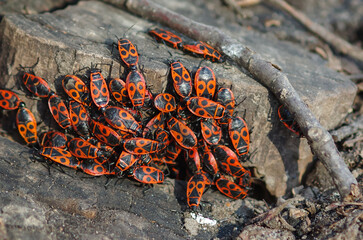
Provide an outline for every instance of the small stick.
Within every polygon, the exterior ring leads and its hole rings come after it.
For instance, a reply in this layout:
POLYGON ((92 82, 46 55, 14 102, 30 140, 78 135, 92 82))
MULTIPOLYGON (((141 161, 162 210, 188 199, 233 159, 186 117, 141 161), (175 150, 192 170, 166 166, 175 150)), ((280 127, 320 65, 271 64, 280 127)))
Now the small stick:
POLYGON ((295 117, 302 131, 310 144, 312 151, 322 162, 333 179, 334 183, 342 198, 347 200, 361 196, 357 181, 347 167, 339 153, 330 134, 321 126, 319 122, 307 106, 301 99, 290 83, 287 77, 276 66, 248 48, 219 29, 214 27, 199 23, 165 8, 162 6, 150 0, 129 0, 125 1, 117 0, 106 0, 111 3, 121 8, 126 8, 128 11, 147 19, 158 22, 192 38, 210 43, 214 46, 222 50, 224 54, 236 63, 248 70, 255 78, 258 81, 269 89, 288 109, 295 117))
POLYGON ((338 142, 351 135, 354 133, 358 132, 359 130, 362 131, 363 129, 363 115, 360 116, 349 124, 350 125, 340 127, 339 129, 330 132, 335 142, 338 142))
POLYGON ((243 8, 243 7, 247 7, 259 4, 262 1, 260 0, 237 0, 236 3, 239 6, 243 8))
POLYGON ((259 0, 244 0, 237 2, 234 0, 223 0, 224 3, 237 13, 243 17, 245 16, 245 13, 244 13, 242 8, 244 7, 248 7, 259 3, 261 1, 259 0))
POLYGON ((356 47, 328 30, 322 26, 310 20, 306 15, 299 11, 295 9, 290 5, 283 0, 266 0, 273 6, 275 6, 287 12, 302 24, 310 31, 316 35, 327 43, 334 47, 334 49, 341 53, 342 53, 362 62, 363 62, 363 52, 360 48, 356 47))

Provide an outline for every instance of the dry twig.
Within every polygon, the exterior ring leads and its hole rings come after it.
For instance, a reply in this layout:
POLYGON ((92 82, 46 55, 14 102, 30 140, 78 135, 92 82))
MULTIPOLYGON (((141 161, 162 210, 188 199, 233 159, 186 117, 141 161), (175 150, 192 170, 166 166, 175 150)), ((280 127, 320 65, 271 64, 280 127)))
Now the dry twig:
POLYGON ((362 62, 363 62, 363 51, 359 48, 352 45, 348 42, 331 32, 322 26, 310 20, 306 15, 299 11, 295 9, 290 5, 283 0, 267 0, 271 5, 279 8, 288 13, 296 19, 302 24, 310 31, 319 37, 327 43, 334 47, 334 49, 341 53, 342 53, 362 62))
POLYGON ((359 131, 363 130, 363 114, 353 121, 348 125, 341 127, 338 129, 330 132, 335 142, 338 142, 351 135, 359 131))
POLYGON ((247 48, 239 42, 217 28, 196 22, 188 18, 169 10, 150 0, 104 0, 122 8, 126 7, 128 11, 147 19, 158 22, 190 37, 199 40, 207 42, 220 49, 227 56, 236 63, 248 70, 259 82, 265 86, 278 98, 280 102, 287 106, 290 112, 294 114, 315 155, 321 160, 331 175, 338 190, 343 198, 350 196, 356 197, 360 195, 360 191, 356 180, 351 173, 340 156, 330 134, 323 128, 307 106, 301 99, 284 74, 271 63, 265 60, 258 54, 247 48))
POLYGON ((279 216, 282 211, 289 205, 291 204, 294 205, 294 203, 297 203, 304 200, 304 198, 300 196, 298 197, 292 198, 287 200, 280 205, 272 209, 257 216, 252 219, 251 218, 250 224, 257 223, 263 224, 267 224, 269 222, 273 219, 279 216))
POLYGON ((236 3, 238 6, 243 7, 248 7, 259 4, 262 1, 260 0, 237 0, 236 3))

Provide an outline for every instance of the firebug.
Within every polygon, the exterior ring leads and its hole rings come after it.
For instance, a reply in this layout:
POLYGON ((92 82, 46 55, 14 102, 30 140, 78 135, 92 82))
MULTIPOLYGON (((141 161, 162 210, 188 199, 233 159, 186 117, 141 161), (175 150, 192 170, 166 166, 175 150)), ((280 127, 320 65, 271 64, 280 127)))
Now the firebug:
POLYGON ((43 147, 51 147, 64 148, 66 147, 67 139, 66 135, 64 133, 57 131, 50 131, 43 133, 40 138, 40 145, 43 147))
POLYGON ((219 191, 225 195, 233 199, 242 199, 246 197, 247 196, 247 192, 242 188, 233 182, 223 177, 220 177, 220 178, 216 180, 216 185, 219 191))
POLYGON ((74 75, 66 75, 64 79, 62 81, 62 86, 67 95, 77 102, 87 106, 89 105, 91 100, 90 97, 90 93, 88 88, 84 82, 81 79, 74 75))
POLYGON ((200 172, 197 172, 192 176, 188 182, 187 187, 187 201, 190 208, 194 211, 196 210, 200 203, 203 194, 205 189, 205 186, 206 178, 204 174, 200 172))
POLYGON ((157 28, 152 30, 151 31, 150 29, 149 34, 154 37, 157 41, 162 42, 176 49, 181 48, 182 46, 182 39, 178 36, 173 33, 170 32, 163 29, 157 28))
POLYGON ((246 122, 240 117, 232 117, 228 119, 228 130, 230 138, 231 141, 233 146, 236 151, 236 153, 240 156, 248 153, 250 141, 249 132, 246 122))
POLYGON ((188 149, 190 149, 196 146, 197 142, 197 137, 196 137, 194 132, 186 125, 174 117, 171 117, 167 124, 170 131, 170 133, 178 144, 182 147, 188 149))
POLYGON ((214 73, 212 69, 208 67, 202 67, 197 70, 197 71, 195 75, 194 82, 194 87, 196 91, 196 95, 200 97, 204 97, 209 99, 213 99, 216 89, 216 78, 214 73))
POLYGON ((190 112, 191 112, 195 115, 204 118, 210 118, 219 119, 223 117, 225 111, 225 107, 218 103, 203 97, 191 97, 187 102, 187 106, 190 112))
POLYGON ((70 115, 66 106, 62 99, 56 94, 52 91, 51 95, 48 100, 48 105, 51 113, 53 117, 60 127, 64 129, 67 129, 71 127, 70 115))
POLYGON ((109 101, 109 93, 106 82, 99 69, 91 69, 90 74, 90 86, 91 96, 94 103, 97 107, 102 108, 106 107, 108 105, 109 101))
POLYGON ((171 64, 171 76, 173 83, 174 88, 176 92, 180 97, 185 98, 189 96, 192 92, 192 86, 190 74, 186 68, 185 68, 181 62, 177 61, 172 63, 171 64))
POLYGON ((145 166, 140 166, 135 168, 134 168, 130 175, 131 175, 132 178, 142 183, 148 184, 152 184, 161 183, 164 181, 164 173, 160 170, 157 169, 153 167, 145 166))
POLYGON ((16 122, 19 133, 28 145, 33 145, 37 143, 37 124, 35 118, 33 114, 30 110, 25 107, 25 104, 26 103, 22 102, 19 104, 19 108, 17 112, 16 118, 16 122))
POLYGON ((80 161, 75 157, 68 151, 62 148, 50 147, 44 147, 40 149, 39 153, 44 157, 60 164, 71 168, 78 169, 80 165, 80 161))
POLYGON ((129 97, 133 106, 139 108, 143 106, 144 104, 145 99, 146 85, 145 80, 142 74, 136 70, 134 70, 129 73, 126 78, 126 87, 128 94, 129 97))
POLYGON ((18 109, 21 102, 20 98, 14 92, 7 90, 2 90, 1 88, 0 93, 0 107, 7 110, 13 110, 18 109))
POLYGON ((176 102, 175 97, 168 93, 161 93, 155 97, 154 102, 155 107, 160 111, 166 113, 171 112, 176 110, 176 102))

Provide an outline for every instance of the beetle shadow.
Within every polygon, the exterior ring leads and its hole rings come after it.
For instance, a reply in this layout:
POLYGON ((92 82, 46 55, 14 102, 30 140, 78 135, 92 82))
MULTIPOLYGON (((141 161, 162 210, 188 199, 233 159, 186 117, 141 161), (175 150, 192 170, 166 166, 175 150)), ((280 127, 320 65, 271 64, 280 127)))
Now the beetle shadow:
POLYGON ((186 192, 187 190, 187 182, 183 180, 179 180, 175 179, 174 193, 174 197, 175 197, 180 207, 180 210, 184 212, 185 211, 188 209, 186 192))
POLYGON ((267 135, 269 139, 274 145, 278 151, 281 157, 287 177, 286 181, 287 187, 285 194, 289 194, 293 188, 299 185, 299 176, 300 174, 298 166, 298 161, 300 157, 299 148, 301 143, 301 139, 294 133, 284 126, 280 121, 277 111, 280 104, 272 94, 273 93, 269 93, 269 97, 271 105, 270 114, 271 112, 269 121, 271 121, 272 127, 270 131, 267 135))

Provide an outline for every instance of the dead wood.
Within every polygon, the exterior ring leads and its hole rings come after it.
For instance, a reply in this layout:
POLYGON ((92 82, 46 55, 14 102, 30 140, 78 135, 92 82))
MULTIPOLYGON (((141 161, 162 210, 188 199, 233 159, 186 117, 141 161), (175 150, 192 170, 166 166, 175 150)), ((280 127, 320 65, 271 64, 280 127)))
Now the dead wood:
POLYGON ((356 197, 361 195, 355 179, 344 162, 339 153, 330 134, 321 126, 319 122, 307 106, 301 99, 290 83, 287 77, 275 65, 261 57, 258 53, 254 52, 230 36, 219 29, 214 27, 199 23, 167 9, 160 5, 150 0, 129 0, 125 1, 117 0, 104 0, 118 7, 127 9, 128 11, 147 19, 154 21, 167 26, 194 39, 207 42, 221 50, 228 58, 249 71, 255 78, 258 81, 269 89, 279 100, 282 104, 286 105, 290 112, 295 115, 296 119, 309 143, 312 151, 322 162, 330 174, 342 198, 356 197))

